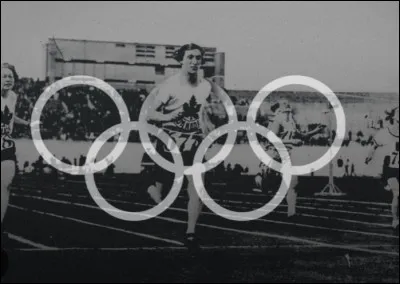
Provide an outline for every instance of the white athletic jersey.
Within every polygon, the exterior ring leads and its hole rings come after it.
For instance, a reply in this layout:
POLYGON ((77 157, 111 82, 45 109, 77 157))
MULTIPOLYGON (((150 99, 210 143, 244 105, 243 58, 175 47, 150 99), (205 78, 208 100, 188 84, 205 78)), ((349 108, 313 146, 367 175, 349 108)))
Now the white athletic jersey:
POLYGON ((289 120, 286 119, 286 114, 282 113, 283 114, 278 114, 274 119, 273 125, 274 124, 278 124, 278 133, 275 134, 281 139, 283 143, 286 147, 288 151, 292 150, 294 146, 298 145, 299 143, 299 139, 295 138, 296 134, 298 131, 297 126, 294 119, 292 115, 291 114, 289 120))
POLYGON ((11 138, 11 133, 12 135, 14 121, 15 111, 17 99, 17 95, 12 91, 10 91, 9 94, 6 98, 1 97, 1 150, 7 149, 10 144, 11 143, 7 143, 11 138))
POLYGON ((379 150, 381 151, 384 156, 389 156, 390 158, 390 162, 389 167, 398 169, 399 167, 399 136, 392 133, 390 131, 388 128, 384 128, 384 129, 379 130, 374 139, 376 144, 376 145, 380 146, 379 150))
POLYGON ((154 89, 151 94, 155 99, 154 104, 157 106, 161 106, 156 110, 166 114, 177 111, 180 113, 177 118, 172 121, 162 123, 162 128, 170 131, 188 134, 201 134, 202 132, 200 122, 202 105, 204 105, 209 97, 211 92, 211 84, 203 78, 199 79, 199 84, 195 87, 191 86, 188 84, 182 84, 180 74, 176 74, 168 79, 162 84, 154 89))

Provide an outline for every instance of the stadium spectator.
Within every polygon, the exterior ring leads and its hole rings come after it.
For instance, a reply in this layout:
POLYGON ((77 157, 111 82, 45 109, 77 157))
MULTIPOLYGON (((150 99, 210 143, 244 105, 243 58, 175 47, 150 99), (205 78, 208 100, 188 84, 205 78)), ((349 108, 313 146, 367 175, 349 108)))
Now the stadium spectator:
POLYGON ((348 177, 349 175, 350 160, 348 158, 345 165, 345 175, 343 176, 348 177))
POLYGON ((351 166, 351 171, 350 176, 356 176, 355 170, 355 166, 353 162, 351 166))
POLYGON ((104 174, 106 177, 113 178, 115 174, 115 166, 116 168, 115 164, 111 163, 107 168, 104 174))
POLYGON ((24 164, 23 174, 31 174, 34 170, 33 164, 29 164, 29 163, 27 160, 24 164))
POLYGON ((41 176, 43 174, 43 170, 45 165, 44 160, 42 156, 39 156, 38 160, 37 161, 33 163, 33 166, 35 174, 41 176))
POLYGON ((70 161, 65 157, 63 157, 61 161, 62 162, 69 165, 72 165, 70 161))

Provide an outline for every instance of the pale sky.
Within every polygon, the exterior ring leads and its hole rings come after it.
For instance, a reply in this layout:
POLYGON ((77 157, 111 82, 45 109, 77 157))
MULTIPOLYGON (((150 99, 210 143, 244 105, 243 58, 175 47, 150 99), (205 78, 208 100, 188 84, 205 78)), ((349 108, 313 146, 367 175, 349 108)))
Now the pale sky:
POLYGON ((271 81, 284 75, 304 75, 313 77, 323 82, 335 91, 399 92, 399 4, 395 2, 322 2, 318 3, 310 2, 209 2, 93 2, 13 2, 1 1, 1 61, 15 64, 21 76, 37 77, 44 78, 44 54, 43 45, 51 37, 78 39, 177 44, 192 42, 207 46, 215 47, 226 53, 226 88, 231 89, 243 89, 258 90, 271 81))

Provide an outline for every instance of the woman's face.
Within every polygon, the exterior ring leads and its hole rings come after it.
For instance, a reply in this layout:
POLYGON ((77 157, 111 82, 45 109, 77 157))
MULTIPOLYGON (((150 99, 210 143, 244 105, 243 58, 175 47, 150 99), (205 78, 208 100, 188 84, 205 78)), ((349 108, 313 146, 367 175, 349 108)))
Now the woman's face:
POLYGON ((186 72, 190 74, 192 74, 197 73, 202 63, 202 55, 200 51, 200 50, 195 49, 193 50, 188 50, 186 51, 182 61, 182 69, 186 72))
POLYGON ((13 72, 8 68, 3 68, 5 67, 1 68, 1 90, 8 91, 13 89, 15 82, 15 80, 13 72))

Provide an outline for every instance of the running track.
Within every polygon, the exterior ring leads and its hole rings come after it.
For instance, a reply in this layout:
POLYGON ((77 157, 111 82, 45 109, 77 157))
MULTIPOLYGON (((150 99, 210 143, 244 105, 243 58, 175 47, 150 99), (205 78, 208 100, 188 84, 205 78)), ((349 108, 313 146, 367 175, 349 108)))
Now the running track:
MULTIPOLYGON (((366 282, 374 281, 399 282, 399 238, 390 227, 391 217, 389 204, 382 202, 370 202, 324 197, 300 197, 298 204, 299 217, 295 220, 288 220, 286 216, 286 202, 282 203, 275 211, 261 219, 249 222, 235 222, 224 219, 204 208, 198 224, 198 235, 201 240, 202 250, 194 255, 183 246, 183 237, 186 227, 186 197, 183 193, 168 210, 156 218, 142 222, 126 222, 113 218, 100 209, 89 195, 82 181, 68 181, 61 185, 44 184, 39 189, 35 182, 24 180, 21 185, 14 187, 5 226, 8 236, 5 243, 10 255, 10 268, 3 282, 64 282, 68 281, 99 282, 107 281, 118 282, 272 282, 282 281, 311 282, 366 282)), ((100 183, 101 192, 113 206, 126 210, 141 211, 154 206, 146 196, 127 187, 100 183)), ((247 211, 261 206, 270 199, 269 195, 228 191, 216 201, 229 209, 247 211)))

